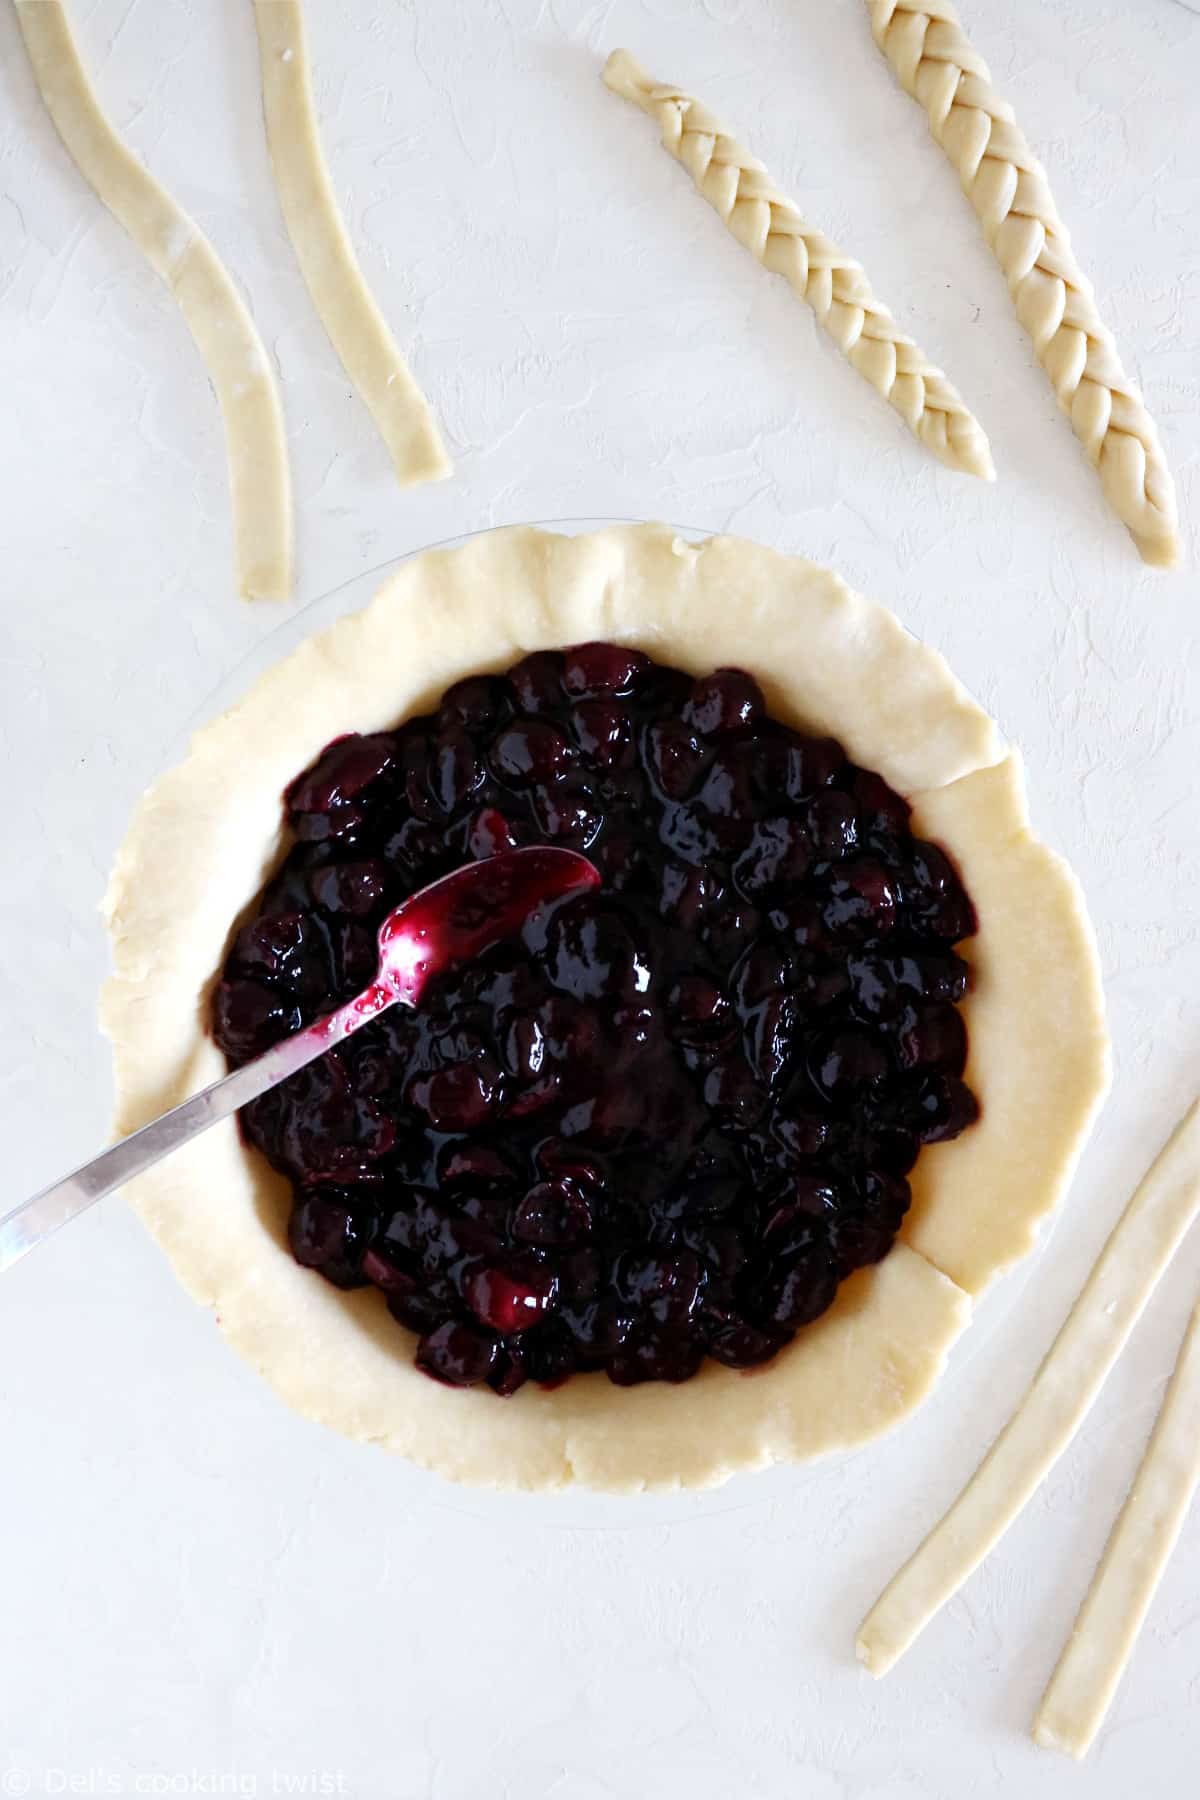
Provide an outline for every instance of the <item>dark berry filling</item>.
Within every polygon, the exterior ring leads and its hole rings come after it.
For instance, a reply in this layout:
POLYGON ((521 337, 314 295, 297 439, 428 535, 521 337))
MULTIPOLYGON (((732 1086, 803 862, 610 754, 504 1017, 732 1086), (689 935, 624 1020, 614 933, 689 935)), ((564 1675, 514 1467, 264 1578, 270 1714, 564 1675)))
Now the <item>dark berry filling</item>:
POLYGON ((707 1356, 741 1369, 762 1363, 829 1306, 843 1277, 887 1254, 911 1200, 907 1177, 923 1143, 957 1136, 978 1114, 964 1081, 966 965, 952 947, 976 929, 973 907, 945 852, 910 835, 907 803, 830 739, 805 736, 771 719, 754 680, 726 669, 696 680, 616 645, 530 654, 505 675, 469 677, 447 691, 436 711, 390 732, 339 739, 287 791, 292 847, 235 939, 215 997, 216 1040, 234 1066, 351 996, 373 977, 378 924, 407 895, 464 862, 543 840, 585 851, 604 877, 600 890, 543 908, 516 939, 432 985, 419 1012, 394 1008, 243 1112, 245 1134, 294 1185, 289 1239, 296 1258, 344 1288, 374 1283, 398 1321, 419 1335, 418 1366, 449 1384, 488 1383, 498 1394, 600 1368, 617 1384, 690 1378, 707 1356))

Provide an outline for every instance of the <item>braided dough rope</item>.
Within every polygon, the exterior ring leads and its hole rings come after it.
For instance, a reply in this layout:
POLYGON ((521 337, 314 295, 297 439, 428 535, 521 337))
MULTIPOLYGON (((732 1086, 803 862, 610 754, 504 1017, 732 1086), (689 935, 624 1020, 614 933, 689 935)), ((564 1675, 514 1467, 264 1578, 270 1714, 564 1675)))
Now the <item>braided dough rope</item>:
POLYGON ((734 236, 770 271, 784 275, 794 290, 812 309, 849 361, 903 417, 913 434, 947 466, 991 481, 995 474, 986 435, 940 369, 934 366, 875 297, 863 269, 819 231, 805 224, 793 205, 777 190, 762 164, 732 138, 702 104, 672 85, 655 83, 627 50, 616 50, 603 69, 605 84, 658 121, 664 146, 687 169, 700 192, 718 212, 734 236))
POLYGON ((202 232, 142 166, 109 125, 88 82, 61 0, 17 0, 16 12, 41 96, 63 143, 82 174, 171 290, 206 366, 222 411, 232 500, 235 558, 239 590, 245 598, 287 598, 291 580, 291 488, 282 410, 271 364, 249 313, 223 264, 202 232))
POLYGON ((277 190, 291 242, 319 318, 354 385, 371 414, 388 449, 401 486, 444 479, 452 470, 426 401, 365 282, 339 211, 320 143, 311 83, 304 16, 299 0, 256 0, 255 11, 260 50, 264 116, 277 190))
POLYGON ((1157 430, 1140 394, 1122 368, 1114 340, 1097 313, 1093 289, 1078 264, 1052 197, 1044 168, 1034 156, 1009 104, 996 95, 987 65, 968 42, 950 0, 868 0, 874 38, 904 88, 926 108, 932 133, 958 170, 962 186, 983 224, 985 235, 1006 276, 1016 310, 1114 510, 1129 529, 1145 562, 1167 568, 1181 558, 1175 490, 1157 430))

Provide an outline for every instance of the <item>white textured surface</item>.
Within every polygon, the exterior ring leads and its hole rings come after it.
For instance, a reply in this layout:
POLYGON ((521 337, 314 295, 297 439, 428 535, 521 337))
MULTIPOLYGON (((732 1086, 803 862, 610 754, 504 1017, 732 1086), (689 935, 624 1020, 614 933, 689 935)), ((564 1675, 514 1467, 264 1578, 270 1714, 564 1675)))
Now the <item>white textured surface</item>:
MULTIPOLYGON (((728 1800, 931 1800, 1192 1793, 1200 1742, 1200 1518, 1191 1521, 1108 1724, 1083 1772, 1032 1748, 1023 1735, 1147 1434, 1200 1273, 1200 1248, 1189 1243, 1082 1435, 1026 1516, 898 1670, 878 1687, 853 1663, 852 1631, 883 1582, 962 1482, 1021 1390, 1135 1179, 1200 1081, 1197 512, 1200 508, 1200 17, 1182 0, 968 2, 967 23, 1041 154, 1112 325, 1162 427, 1179 484, 1193 567, 1167 577, 1143 570, 1057 410, 950 169, 873 47, 859 0, 489 0, 472 6, 313 4, 311 31, 328 153, 364 267, 442 421, 458 464, 452 483, 402 493, 309 308, 269 188, 249 4, 78 0, 80 30, 113 118, 229 258, 281 369, 296 474, 302 599, 407 549, 486 523, 577 514, 653 515, 743 532, 830 562, 933 640, 1026 752, 1037 824, 1080 870, 1100 929, 1117 1053, 1117 1087, 1064 1219, 1020 1298, 995 1294, 940 1394, 902 1434, 839 1466, 743 1479, 714 1495, 637 1503, 570 1497, 534 1502, 464 1493, 293 1420, 223 1348, 116 1200, 5 1277, 0 1322, 5 1628, 0 1647, 0 1790, 103 1793, 328 1791, 399 1800, 728 1800), (739 253, 653 138, 599 83, 602 55, 621 42, 728 116, 813 216, 860 249, 888 303, 946 368, 990 433, 1000 478, 992 490, 940 470, 842 361, 791 295, 739 253)), ((100 1143, 108 1083, 91 1004, 105 961, 95 904, 130 806, 207 694, 283 615, 232 598, 227 499, 218 414, 172 302, 75 176, 38 106, 10 10, 0 7, 0 459, 6 585, 0 678, 5 823, 0 922, 6 1196, 15 1199, 100 1143)))

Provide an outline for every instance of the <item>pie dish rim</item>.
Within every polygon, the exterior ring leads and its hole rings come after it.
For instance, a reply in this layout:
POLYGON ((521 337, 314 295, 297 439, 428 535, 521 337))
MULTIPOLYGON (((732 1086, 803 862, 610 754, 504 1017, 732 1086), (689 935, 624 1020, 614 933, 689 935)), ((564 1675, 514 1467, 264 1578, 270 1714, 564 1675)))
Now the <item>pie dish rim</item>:
MULTIPOLYGON (((736 1471, 864 1443, 911 1411, 932 1388, 986 1281, 1032 1248, 1038 1225, 1060 1199, 1108 1080, 1109 1058, 1095 945, 1076 882, 1029 832, 1019 760, 938 656, 828 570, 741 539, 711 538, 696 546, 670 526, 618 524, 571 537, 528 526, 498 528, 408 557, 364 612, 349 614, 262 674, 240 704, 198 733, 187 758, 145 795, 118 859, 106 903, 117 971, 105 990, 101 1022, 113 1042, 120 1130, 130 1130, 221 1070, 219 1053, 198 1029, 234 917, 255 892, 278 845, 281 789, 338 731, 398 722, 467 670, 506 666, 525 650, 602 636, 636 644, 697 672, 736 661, 764 680, 772 710, 843 738, 853 759, 880 772, 914 803, 913 830, 947 844, 982 915, 976 991, 964 1003, 973 1047, 966 1078, 984 1102, 985 1119, 954 1143, 925 1149, 914 1173, 914 1209, 889 1257, 846 1281, 832 1310, 752 1378, 711 1364, 682 1388, 614 1389, 603 1376, 577 1376, 553 1393, 529 1388, 509 1400, 437 1387, 411 1365, 411 1342, 372 1290, 343 1294, 291 1261, 283 1229, 285 1184, 226 1126, 134 1184, 128 1195, 191 1293, 216 1308, 226 1336, 298 1410, 460 1480, 500 1486, 555 1487, 575 1479, 605 1490, 712 1485, 736 1471), (1000 1140, 981 1068, 1000 1022, 1020 1016, 986 965, 992 942, 1012 962, 1013 917, 1033 886, 1036 923, 1049 926, 1064 985, 1080 1019, 1064 1117, 1039 1121, 1048 1134, 1017 1205, 995 1178, 979 1187, 980 1166, 1000 1140), (195 857, 195 833, 214 832, 256 876, 222 915, 207 888, 183 922, 153 873, 195 857), (797 696, 798 664, 781 687, 779 643, 804 624, 804 655, 868 671, 852 722, 837 715, 845 695, 797 696), (417 599, 443 618, 416 631, 424 657, 403 695, 369 625, 417 599), (918 729, 882 755, 868 740, 898 726, 893 690, 908 683, 918 729), (968 1188, 1002 1204, 990 1227, 948 1197, 968 1188), (228 776, 258 731, 253 798, 228 776), (216 1184, 228 1200, 216 1235, 197 1190, 216 1184), (209 948, 208 962, 180 926, 191 923, 209 948), (1021 893, 1008 892, 1007 872, 1021 868, 1021 893), (265 727, 286 720, 286 747, 265 727), (355 670, 371 687, 369 718, 355 670), (743 606, 727 605, 741 583, 743 606), (830 1404, 850 1384, 850 1402, 830 1404)), ((1020 963, 1028 1005, 1056 971, 1020 963)))

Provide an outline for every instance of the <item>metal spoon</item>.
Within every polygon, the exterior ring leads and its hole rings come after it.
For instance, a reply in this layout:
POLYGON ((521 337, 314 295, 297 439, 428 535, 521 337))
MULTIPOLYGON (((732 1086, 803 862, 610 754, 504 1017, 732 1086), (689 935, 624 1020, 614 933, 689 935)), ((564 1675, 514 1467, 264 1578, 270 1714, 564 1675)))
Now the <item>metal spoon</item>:
POLYGON ((379 963, 375 981, 358 996, 117 1143, 0 1219, 0 1272, 83 1210, 313 1061, 394 1003, 416 1007, 428 982, 517 932, 538 904, 597 886, 601 876, 587 859, 573 851, 537 846, 506 852, 455 871, 411 896, 388 915, 379 931, 379 963))

